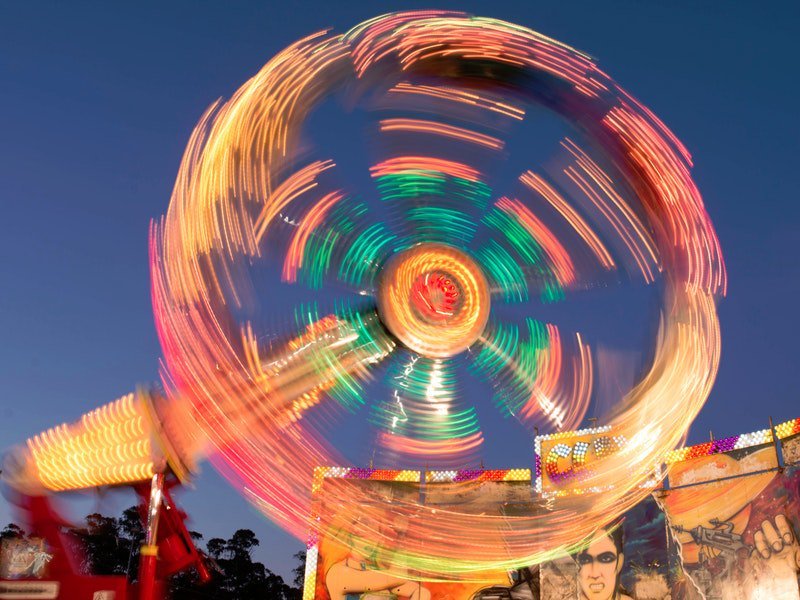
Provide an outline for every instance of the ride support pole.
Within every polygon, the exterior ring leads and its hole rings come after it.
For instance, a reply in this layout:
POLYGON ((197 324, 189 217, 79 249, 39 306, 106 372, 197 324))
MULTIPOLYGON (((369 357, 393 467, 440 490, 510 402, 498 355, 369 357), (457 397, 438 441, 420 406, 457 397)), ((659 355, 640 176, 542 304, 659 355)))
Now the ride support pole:
POLYGON ((146 525, 145 542, 141 547, 140 552, 139 583, 139 600, 160 600, 157 596, 157 585, 156 578, 158 554, 157 535, 159 518, 162 504, 164 473, 157 473, 152 478, 146 525))

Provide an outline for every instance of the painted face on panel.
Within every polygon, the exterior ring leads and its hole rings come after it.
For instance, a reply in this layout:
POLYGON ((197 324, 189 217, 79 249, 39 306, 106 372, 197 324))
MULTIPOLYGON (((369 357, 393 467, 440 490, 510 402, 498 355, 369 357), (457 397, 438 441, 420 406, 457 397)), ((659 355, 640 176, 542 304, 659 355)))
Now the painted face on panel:
POLYGON ((618 581, 623 562, 623 556, 617 549, 611 537, 604 532, 594 539, 589 546, 575 557, 579 568, 579 579, 580 599, 585 600, 609 600, 617 598, 618 581))

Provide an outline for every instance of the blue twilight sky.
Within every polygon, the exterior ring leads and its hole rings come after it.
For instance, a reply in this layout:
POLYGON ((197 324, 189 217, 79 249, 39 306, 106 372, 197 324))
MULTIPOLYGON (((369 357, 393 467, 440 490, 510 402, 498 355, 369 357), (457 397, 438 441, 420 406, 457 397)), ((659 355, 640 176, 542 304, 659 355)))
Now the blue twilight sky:
MULTIPOLYGON (((328 26, 340 31, 384 11, 430 7, 430 3, 342 2, 187 2, 130 4, 17 2, 0 6, 0 387, 0 450, 123 394, 141 382, 155 381, 160 352, 151 317, 147 265, 147 227, 166 207, 184 145, 202 111, 219 96, 228 97, 273 54, 301 36, 328 26)), ((438 6, 517 22, 591 53, 608 73, 657 113, 689 148, 695 159, 694 173, 720 237, 730 276, 729 296, 720 305, 723 339, 722 363, 717 383, 691 434, 690 441, 706 440, 710 428, 719 436, 763 428, 769 414, 779 421, 800 416, 796 343, 799 328, 800 269, 796 255, 800 244, 800 121, 796 110, 800 94, 795 39, 800 23, 798 2, 608 1, 528 2, 438 2, 438 6)), ((208 536, 227 536, 240 526, 254 529, 262 543, 258 558, 285 576, 300 545, 268 523, 207 467, 181 501, 193 518, 192 526, 208 536)), ((75 515, 98 509, 111 514, 130 503, 129 497, 112 494, 69 501, 75 515)), ((529 455, 509 454, 508 465, 529 464, 529 455)), ((0 527, 12 517, 6 502, 0 499, 0 527)))

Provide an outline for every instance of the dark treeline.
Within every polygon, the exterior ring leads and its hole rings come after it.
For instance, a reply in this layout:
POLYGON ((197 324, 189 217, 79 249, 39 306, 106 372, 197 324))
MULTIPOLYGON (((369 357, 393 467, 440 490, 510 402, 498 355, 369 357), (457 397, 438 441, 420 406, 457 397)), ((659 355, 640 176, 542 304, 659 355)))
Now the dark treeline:
MULTIPOLYGON (((211 598, 225 600, 267 599, 274 600, 301 600, 302 594, 305 552, 295 554, 298 564, 293 571, 294 580, 289 584, 262 564, 252 560, 252 550, 261 543, 252 530, 239 528, 228 539, 210 538, 202 549, 203 535, 194 531, 190 533, 196 545, 205 554, 207 565, 212 576, 211 582, 198 584, 198 575, 193 569, 173 576, 168 583, 169 597, 173 600, 182 600, 211 598)), ((119 518, 109 517, 96 513, 86 516, 85 526, 73 528, 70 532, 83 550, 85 559, 81 567, 85 573, 96 575, 126 575, 131 582, 136 581, 138 574, 139 549, 144 539, 144 531, 136 506, 124 511, 119 518)), ((25 537, 25 531, 16 524, 10 523, 0 531, 0 539, 25 537)))

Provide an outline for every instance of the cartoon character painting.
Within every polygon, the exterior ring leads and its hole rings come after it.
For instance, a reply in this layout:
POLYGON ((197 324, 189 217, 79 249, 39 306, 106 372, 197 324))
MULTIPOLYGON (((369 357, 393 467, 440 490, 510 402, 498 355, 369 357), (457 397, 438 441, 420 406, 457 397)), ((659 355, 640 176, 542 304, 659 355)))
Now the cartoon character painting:
POLYGON ((634 600, 621 588, 620 579, 621 573, 624 562, 623 539, 623 530, 621 522, 615 522, 605 528, 599 530, 586 547, 576 554, 575 560, 578 565, 578 587, 580 600, 634 600))

